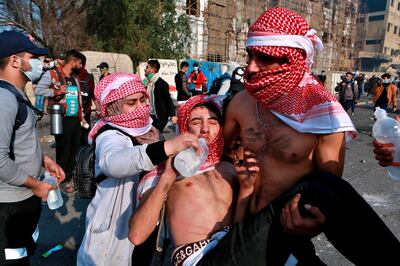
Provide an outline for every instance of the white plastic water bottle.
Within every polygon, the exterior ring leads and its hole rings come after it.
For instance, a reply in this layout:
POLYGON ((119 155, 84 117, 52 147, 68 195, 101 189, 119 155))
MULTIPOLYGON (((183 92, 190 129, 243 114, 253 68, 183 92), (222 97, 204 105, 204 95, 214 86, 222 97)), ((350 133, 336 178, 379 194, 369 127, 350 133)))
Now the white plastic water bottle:
POLYGON ((63 204, 63 200, 60 189, 57 182, 56 178, 50 175, 50 173, 46 171, 44 174, 44 178, 45 177, 43 181, 57 186, 57 189, 53 189, 48 192, 47 202, 49 209, 54 210, 62 206, 63 204))
POLYGON ((395 180, 400 180, 400 150, 399 152, 400 146, 400 123, 396 120, 392 118, 387 116, 386 110, 376 107, 376 111, 374 113, 376 120, 372 130, 374 137, 380 142, 385 144, 390 143, 394 145, 393 164, 399 164, 399 166, 389 166, 385 168, 388 172, 389 176, 395 180))
POLYGON ((194 176, 199 169, 205 162, 207 158, 208 154, 208 147, 204 138, 200 138, 199 141, 200 153, 199 157, 196 153, 193 147, 190 147, 182 151, 177 154, 174 160, 174 166, 177 171, 184 177, 189 177, 194 176))

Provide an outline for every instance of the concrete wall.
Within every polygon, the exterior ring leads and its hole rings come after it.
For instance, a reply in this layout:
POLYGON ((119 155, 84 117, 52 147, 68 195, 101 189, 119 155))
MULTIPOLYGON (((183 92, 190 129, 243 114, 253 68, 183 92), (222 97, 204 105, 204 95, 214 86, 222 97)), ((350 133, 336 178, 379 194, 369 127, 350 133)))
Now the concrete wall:
POLYGON ((111 53, 92 51, 83 51, 82 53, 87 57, 86 70, 94 75, 95 81, 97 83, 101 74, 99 68, 96 67, 102 62, 108 63, 109 67, 110 73, 121 72, 133 73, 133 65, 132 61, 128 55, 124 54, 111 53))

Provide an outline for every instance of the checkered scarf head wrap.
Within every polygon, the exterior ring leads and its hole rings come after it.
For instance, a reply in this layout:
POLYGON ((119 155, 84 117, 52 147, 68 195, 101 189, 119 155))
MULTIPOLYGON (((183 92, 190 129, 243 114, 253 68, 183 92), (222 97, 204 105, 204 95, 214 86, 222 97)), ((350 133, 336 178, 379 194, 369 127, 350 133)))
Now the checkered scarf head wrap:
POLYGON ((116 125, 128 128, 142 128, 151 124, 150 115, 150 106, 148 105, 138 108, 131 112, 122 114, 111 115, 106 111, 109 105, 132 94, 139 93, 143 93, 147 98, 149 97, 146 89, 137 75, 125 73, 116 73, 107 76, 100 81, 96 86, 94 91, 95 97, 100 113, 100 117, 104 119, 106 122, 110 122, 116 125))
MULTIPOLYGON (((223 97, 215 95, 206 96, 204 95, 198 95, 193 97, 188 100, 183 104, 179 105, 177 111, 178 124, 179 132, 183 133, 188 131, 188 126, 190 115, 193 109, 198 105, 204 103, 210 103, 216 107, 219 112, 218 116, 221 116, 222 110, 222 101, 223 97)), ((223 137, 223 133, 222 122, 220 121, 221 128, 216 137, 208 146, 209 152, 205 165, 206 166, 215 165, 220 161, 223 151, 224 142, 223 137)))
MULTIPOLYGON (((267 108, 278 112, 287 114, 296 113, 304 113, 310 108, 309 104, 303 105, 305 95, 300 91, 298 86, 313 63, 314 47, 321 49, 323 48, 322 42, 318 37, 315 30, 310 30, 308 23, 302 16, 288 9, 282 8, 272 8, 262 14, 249 29, 246 45, 247 49, 254 53, 259 53, 278 58, 286 59, 288 61, 276 69, 264 71, 257 73, 251 73, 247 70, 245 71, 244 82, 245 89, 259 102, 267 108)), ((327 92, 322 98, 316 99, 316 103, 334 100, 327 92)))

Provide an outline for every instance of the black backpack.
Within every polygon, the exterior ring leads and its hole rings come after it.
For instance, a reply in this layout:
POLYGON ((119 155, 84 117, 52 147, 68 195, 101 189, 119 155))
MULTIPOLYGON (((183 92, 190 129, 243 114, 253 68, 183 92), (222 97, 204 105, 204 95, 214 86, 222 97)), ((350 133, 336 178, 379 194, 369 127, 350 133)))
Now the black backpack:
POLYGON ((0 87, 12 93, 16 98, 18 102, 18 109, 16 117, 10 144, 9 155, 10 160, 15 160, 14 149, 14 145, 16 130, 18 130, 22 124, 26 121, 28 114, 27 106, 28 107, 30 108, 34 111, 38 118, 36 120, 36 124, 43 116, 43 112, 33 106, 28 100, 24 99, 24 98, 15 86, 3 80, 0 80, 0 87))
POLYGON ((76 155, 76 165, 74 169, 73 176, 73 181, 79 197, 84 198, 93 198, 95 195, 97 185, 106 179, 107 179, 107 175, 102 174, 98 176, 95 176, 95 140, 97 136, 106 131, 111 130, 116 130, 129 137, 134 146, 141 144, 135 138, 131 136, 127 133, 119 129, 107 124, 101 128, 94 138, 92 145, 85 145, 79 149, 76 155))
POLYGON ((219 91, 222 85, 223 81, 224 81, 231 78, 228 73, 224 73, 224 74, 219 77, 218 77, 213 81, 208 94, 218 94, 219 91))

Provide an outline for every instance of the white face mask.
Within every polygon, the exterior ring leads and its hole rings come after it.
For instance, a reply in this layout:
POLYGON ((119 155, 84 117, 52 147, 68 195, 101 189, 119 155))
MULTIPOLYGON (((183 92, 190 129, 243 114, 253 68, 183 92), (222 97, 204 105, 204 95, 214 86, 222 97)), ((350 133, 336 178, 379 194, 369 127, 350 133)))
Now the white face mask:
POLYGON ((40 59, 36 58, 34 58, 27 60, 23 58, 21 58, 21 59, 29 62, 31 66, 31 70, 29 71, 24 71, 21 69, 20 69, 25 75, 29 80, 33 82, 37 80, 41 77, 43 70, 43 64, 40 59))
POLYGON ((198 67, 193 67, 194 71, 198 71, 198 67))

